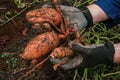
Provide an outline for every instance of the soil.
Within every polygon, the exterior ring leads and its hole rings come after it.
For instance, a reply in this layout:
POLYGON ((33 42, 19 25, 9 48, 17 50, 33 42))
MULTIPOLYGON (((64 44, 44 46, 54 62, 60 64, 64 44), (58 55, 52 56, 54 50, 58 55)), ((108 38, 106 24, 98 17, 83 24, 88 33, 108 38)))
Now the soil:
MULTIPOLYGON (((15 18, 11 21, 1 26, 0 27, 0 60, 0 80, 19 80, 17 79, 21 77, 20 76, 24 74, 28 71, 27 69, 17 73, 15 73, 16 71, 21 69, 24 68, 28 68, 30 65, 31 64, 30 61, 21 59, 18 55, 23 52, 24 49, 28 41, 35 36, 39 34, 41 34, 36 30, 31 30, 26 36, 22 34, 24 29, 27 27, 30 27, 29 22, 28 24, 25 18, 25 13, 29 10, 36 8, 36 5, 34 5, 30 7, 20 15, 15 18), (16 74, 13 74, 14 73, 16 74)), ((72 76, 70 76, 70 72, 59 69, 56 71, 54 71, 52 67, 53 65, 48 60, 42 67, 35 70, 36 71, 27 76, 21 79, 22 80, 71 80, 72 78, 72 76)), ((5 14, 9 12, 21 11, 21 9, 18 9, 13 0, 1 0, 0 3, 0 18, 4 17, 5 14)), ((28 2, 28 0, 25 0, 23 1, 28 2)), ((41 5, 42 4, 37 5, 40 7, 41 5)), ((29 0, 29 2, 31 1, 33 0, 29 0)))

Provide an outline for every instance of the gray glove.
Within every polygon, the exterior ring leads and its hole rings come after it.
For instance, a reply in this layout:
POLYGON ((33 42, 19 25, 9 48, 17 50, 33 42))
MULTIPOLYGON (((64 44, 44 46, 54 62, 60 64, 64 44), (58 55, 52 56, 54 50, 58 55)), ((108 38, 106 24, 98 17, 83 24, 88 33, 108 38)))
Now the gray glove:
MULTIPOLYGON (((67 63, 60 66, 59 67, 65 70, 72 69, 77 67, 82 63, 83 59, 83 58, 80 54, 76 53, 75 54, 75 55, 69 58, 69 61, 67 63)), ((52 58, 51 56, 50 61, 51 62, 54 64, 57 64, 63 62, 65 62, 67 57, 61 58, 52 58)))
MULTIPOLYGON (((88 22, 84 14, 78 9, 77 8, 68 6, 60 5, 61 10, 64 16, 66 17, 68 24, 73 24, 73 28, 74 27, 76 28, 80 31, 88 25, 88 22)), ((41 6, 43 7, 51 7, 51 5, 46 5, 48 4, 41 6)))
MULTIPOLYGON (((69 45, 74 52, 75 55, 76 53, 76 56, 75 56, 69 60, 69 62, 65 64, 60 66, 61 68, 65 70, 69 69, 78 68, 76 67, 82 68, 91 67, 95 66, 99 64, 103 64, 108 65, 114 64, 113 61, 114 54, 115 52, 113 44, 110 42, 106 42, 105 44, 101 44, 88 46, 83 46, 82 44, 78 43, 71 42, 70 44, 69 42, 69 45)), ((64 60, 64 58, 60 59, 52 59, 51 57, 50 61, 55 64, 56 64, 64 60)))

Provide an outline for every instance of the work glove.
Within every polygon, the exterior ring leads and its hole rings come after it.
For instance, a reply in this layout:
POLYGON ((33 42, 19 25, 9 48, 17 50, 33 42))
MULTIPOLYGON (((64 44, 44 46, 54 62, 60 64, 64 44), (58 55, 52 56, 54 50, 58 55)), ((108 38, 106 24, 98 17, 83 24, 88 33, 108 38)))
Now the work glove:
MULTIPOLYGON (((79 8, 72 7, 63 5, 60 5, 61 11, 67 20, 68 24, 72 24, 73 26, 74 27, 78 29, 80 31, 84 28, 88 26, 91 26, 93 23, 92 17, 90 12, 89 11, 87 7, 83 7, 79 8)), ((53 5, 44 4, 46 5, 41 6, 44 7, 50 7, 53 5)))
MULTIPOLYGON (((68 63, 65 64, 60 66, 62 69, 66 70, 76 68, 84 68, 91 67, 95 66, 99 64, 111 65, 114 64, 113 61, 114 54, 115 52, 113 44, 110 42, 106 42, 105 44, 101 44, 95 45, 85 46, 80 43, 78 43, 70 42, 69 44, 70 48, 74 51, 75 56, 73 56, 73 57, 69 59, 68 63)), ((64 58, 58 59, 50 58, 50 61, 54 64, 56 64, 61 62, 65 59, 64 58)))

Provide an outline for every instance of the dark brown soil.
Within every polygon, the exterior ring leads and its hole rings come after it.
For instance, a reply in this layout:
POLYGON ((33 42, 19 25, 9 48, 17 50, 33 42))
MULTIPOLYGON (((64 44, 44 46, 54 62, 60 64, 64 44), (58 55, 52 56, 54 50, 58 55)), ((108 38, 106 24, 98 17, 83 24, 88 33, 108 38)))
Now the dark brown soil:
MULTIPOLYGON (((24 49, 27 43, 30 39, 38 34, 41 34, 36 30, 32 30, 27 34, 29 35, 24 36, 22 33, 25 28, 30 26, 27 22, 24 15, 29 10, 33 9, 33 8, 37 6, 33 5, 25 11, 20 15, 15 18, 11 21, 1 26, 0 27, 0 80, 18 80, 18 77, 19 79, 21 75, 25 74, 28 70, 28 69, 22 71, 18 73, 14 74, 13 73, 22 68, 28 68, 30 65, 30 61, 21 59, 18 55, 23 52, 24 49)), ((61 70, 54 71, 52 67, 53 66, 48 60, 42 67, 35 70, 36 71, 27 76, 21 79, 22 80, 71 80, 72 78, 72 76, 70 76, 70 72, 61 70)), ((13 0, 1 0, 0 3, 0 18, 4 17, 5 15, 8 11, 11 12, 20 11, 23 9, 18 9, 16 5, 14 4, 13 0)), ((24 0, 25 2, 28 1, 28 0, 24 0)), ((29 0, 30 3, 30 1, 34 1, 33 0, 29 0)), ((39 5, 40 7, 40 4, 39 5)))

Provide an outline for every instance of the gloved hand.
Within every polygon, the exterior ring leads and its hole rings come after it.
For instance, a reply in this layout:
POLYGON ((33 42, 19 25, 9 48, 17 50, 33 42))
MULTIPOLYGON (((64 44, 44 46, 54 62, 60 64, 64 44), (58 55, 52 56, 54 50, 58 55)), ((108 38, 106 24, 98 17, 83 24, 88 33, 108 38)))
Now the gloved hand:
MULTIPOLYGON (((105 44, 101 44, 88 46, 83 46, 82 44, 78 43, 70 42, 69 45, 74 52, 76 55, 77 53, 77 55, 70 59, 68 63, 61 66, 59 66, 65 70, 76 68, 78 67, 81 68, 91 67, 95 66, 99 64, 112 65, 113 63, 113 59, 115 51, 114 48, 113 44, 110 42, 106 42, 105 44)), ((64 61, 64 58, 60 59, 55 59, 51 58, 50 61, 55 64, 61 62, 63 59, 64 61)))
MULTIPOLYGON (((84 28, 88 26, 92 25, 93 22, 92 17, 89 11, 86 7, 78 9, 78 8, 68 6, 60 5, 61 10, 63 14, 66 18, 68 23, 69 24, 73 23, 74 25, 72 26, 76 28, 80 31, 84 28)), ((51 5, 46 4, 46 5, 41 6, 43 7, 49 7, 53 6, 51 5)))

